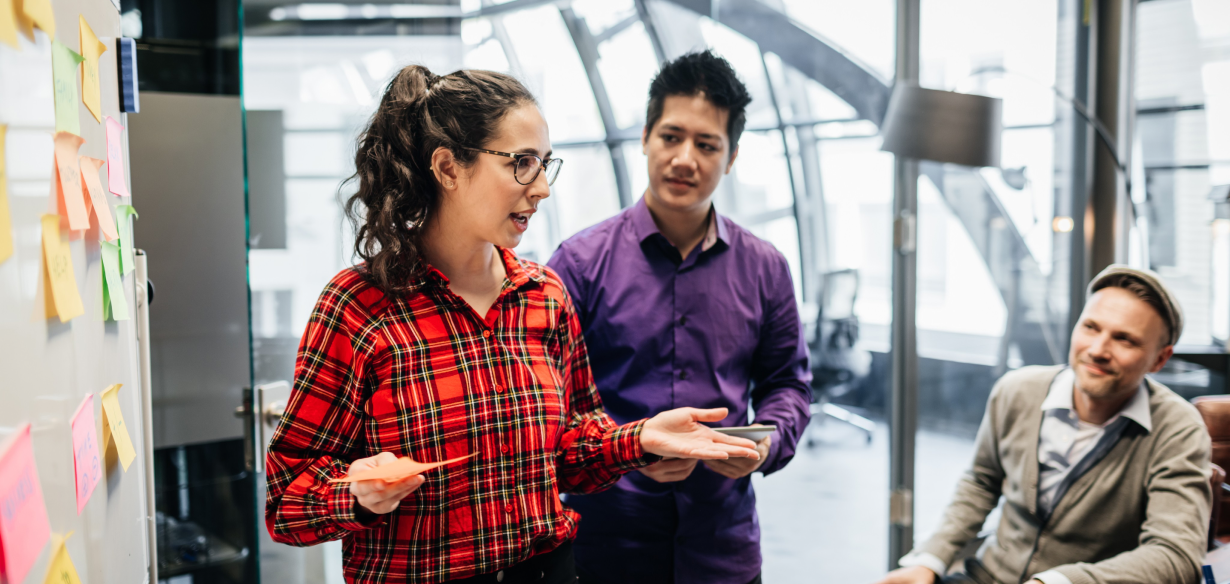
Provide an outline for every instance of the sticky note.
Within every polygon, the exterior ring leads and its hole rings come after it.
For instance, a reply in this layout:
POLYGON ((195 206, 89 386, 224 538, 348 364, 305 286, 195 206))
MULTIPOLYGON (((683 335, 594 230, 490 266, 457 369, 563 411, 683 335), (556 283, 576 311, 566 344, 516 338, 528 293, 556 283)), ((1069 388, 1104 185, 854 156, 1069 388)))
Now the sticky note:
POLYGON ((80 55, 58 41, 52 41, 52 53, 53 87, 56 123, 55 130, 80 135, 80 130, 77 82, 77 69, 83 59, 80 55))
POLYGON ((44 262, 44 287, 49 296, 45 299, 48 317, 58 315, 62 323, 84 313, 84 308, 77 288, 69 246, 66 238, 62 237, 60 231, 60 216, 45 214, 42 218, 42 238, 44 262))
POLYGON ((104 312, 104 320, 128 320, 129 316, 127 304, 123 286, 123 281, 120 271, 120 249, 116 244, 108 242, 100 242, 103 272, 104 312))
POLYGON ((31 427, 28 423, 22 425, 10 439, 6 447, 0 451, 0 546, 2 550, 3 570, 6 582, 22 582, 37 559, 50 534, 50 528, 42 494, 32 447, 31 427))
POLYGON ((52 541, 53 550, 44 584, 82 584, 66 547, 66 541, 73 534, 71 532, 62 538, 55 536, 52 541))
POLYGON ((98 122, 102 122, 101 111, 101 94, 99 78, 99 59, 102 53, 106 51, 106 45, 99 40, 83 16, 79 15, 79 31, 81 55, 83 61, 81 79, 82 101, 98 122))
POLYGON ((132 223, 129 217, 140 218, 132 205, 119 205, 115 208, 120 236, 120 245, 121 271, 122 275, 126 275, 135 269, 134 247, 132 239, 132 223))
POLYGON ((106 117, 108 184, 108 190, 117 196, 125 197, 130 196, 127 186, 124 167, 122 139, 124 128, 119 122, 109 116, 106 117))
POLYGON ((0 41, 19 49, 17 33, 17 22, 15 12, 14 0, 0 0, 0 41))
POLYGON ((107 241, 117 241, 119 236, 116 222, 113 218, 100 179, 100 170, 105 161, 83 156, 79 158, 83 182, 86 188, 92 212, 103 235, 107 241))
POLYGON ((73 447, 77 511, 79 516, 101 479, 102 468, 95 421, 93 395, 89 394, 84 398, 71 420, 71 428, 73 447))
MULTIPOLYGON (((54 39, 55 35, 55 19, 50 0, 21 0, 20 4, 25 18, 34 25, 43 30, 47 33, 48 37, 54 39)), ((33 41, 32 32, 29 37, 33 41)))
POLYGON ((435 463, 421 463, 407 457, 402 457, 393 462, 351 474, 341 479, 333 479, 329 482, 338 483, 348 483, 367 480, 381 479, 387 481, 396 481, 420 474, 428 470, 458 462, 469 458, 478 453, 473 453, 469 455, 435 463))
POLYGON ((53 182, 53 190, 56 194, 59 212, 67 216, 70 229, 74 231, 89 229, 89 216, 84 197, 78 151, 84 140, 79 136, 66 132, 57 132, 55 136, 55 163, 57 176, 53 182))
POLYGON ((113 442, 116 447, 116 451, 125 471, 127 470, 135 458, 136 453, 126 426, 118 400, 118 392, 123 384, 113 384, 101 393, 103 422, 107 436, 104 441, 104 445, 108 446, 113 442))
MULTIPOLYGON (((13 254, 13 240, 11 218, 7 195, 7 179, 5 163, 5 140, 7 125, 0 124, 0 264, 13 254)), ((0 10, 3 10, 3 0, 0 0, 0 10)))

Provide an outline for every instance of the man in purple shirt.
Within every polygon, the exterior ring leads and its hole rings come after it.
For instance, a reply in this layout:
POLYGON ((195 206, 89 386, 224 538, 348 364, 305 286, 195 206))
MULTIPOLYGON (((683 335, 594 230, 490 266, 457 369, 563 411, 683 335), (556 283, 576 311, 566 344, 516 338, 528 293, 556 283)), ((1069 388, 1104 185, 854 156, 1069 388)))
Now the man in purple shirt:
POLYGON ((634 206, 564 242, 548 263, 566 283, 581 318, 595 379, 607 412, 621 424, 676 407, 729 408, 723 427, 749 424, 749 401, 757 424, 777 425, 777 433, 759 442, 760 460, 731 459, 726 461, 666 460, 625 476, 608 492, 566 498, 583 516, 573 550, 582 584, 744 584, 760 582, 759 529, 750 474, 757 471, 768 474, 786 466, 809 419, 810 402, 808 357, 787 262, 778 250, 715 211, 710 199, 734 162, 750 96, 727 61, 707 51, 685 55, 665 65, 652 83, 642 146, 648 158, 649 188, 634 206))

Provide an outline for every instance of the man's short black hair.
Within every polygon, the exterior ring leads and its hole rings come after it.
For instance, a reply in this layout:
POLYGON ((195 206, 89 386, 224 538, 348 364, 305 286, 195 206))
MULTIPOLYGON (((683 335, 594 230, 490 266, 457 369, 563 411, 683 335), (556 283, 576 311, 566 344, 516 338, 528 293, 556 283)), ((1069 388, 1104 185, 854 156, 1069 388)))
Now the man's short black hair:
POLYGON ((688 53, 663 65, 650 85, 645 128, 650 131, 661 118, 666 97, 675 95, 690 96, 701 94, 713 105, 728 111, 727 133, 732 155, 746 124, 746 107, 751 101, 750 94, 728 61, 709 50, 688 53))

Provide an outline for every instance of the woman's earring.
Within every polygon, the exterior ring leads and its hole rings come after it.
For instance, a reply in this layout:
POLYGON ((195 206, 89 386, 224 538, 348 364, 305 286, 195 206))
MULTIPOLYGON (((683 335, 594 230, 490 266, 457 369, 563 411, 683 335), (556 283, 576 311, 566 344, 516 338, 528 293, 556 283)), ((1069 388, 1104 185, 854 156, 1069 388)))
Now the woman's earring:
POLYGON ((454 186, 454 185, 453 181, 449 181, 445 183, 445 186, 450 187, 454 186))

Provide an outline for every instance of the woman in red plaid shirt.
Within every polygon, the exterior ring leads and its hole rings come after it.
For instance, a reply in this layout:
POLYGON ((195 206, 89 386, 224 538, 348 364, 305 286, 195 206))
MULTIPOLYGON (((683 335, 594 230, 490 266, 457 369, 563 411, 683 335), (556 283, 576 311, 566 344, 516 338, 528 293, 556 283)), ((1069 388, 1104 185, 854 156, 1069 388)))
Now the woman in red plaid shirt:
POLYGON ((592 379, 580 324, 566 289, 551 270, 512 253, 563 161, 552 156, 547 126, 531 94, 512 77, 487 71, 460 71, 440 77, 420 66, 409 66, 394 77, 358 145, 356 164, 358 191, 346 205, 356 229, 356 253, 366 262, 338 273, 322 292, 301 342, 291 402, 269 448, 266 523, 273 540, 299 546, 343 538, 346 579, 351 582, 517 582, 575 583, 571 544, 580 517, 560 501, 560 493, 588 493, 610 487, 622 474, 666 457, 713 459, 758 456, 752 442, 719 434, 700 423, 724 419, 726 410, 679 409, 619 427, 604 413, 592 379), (469 456, 466 460, 400 480, 333 481, 407 457, 427 463, 469 456))

